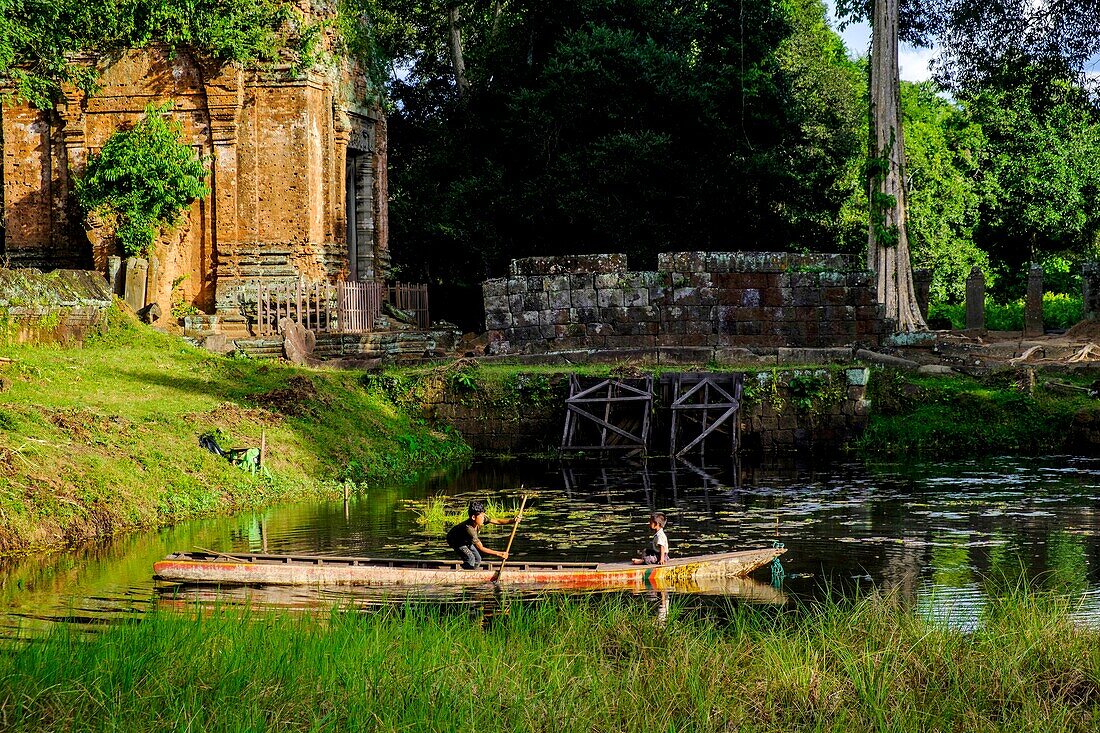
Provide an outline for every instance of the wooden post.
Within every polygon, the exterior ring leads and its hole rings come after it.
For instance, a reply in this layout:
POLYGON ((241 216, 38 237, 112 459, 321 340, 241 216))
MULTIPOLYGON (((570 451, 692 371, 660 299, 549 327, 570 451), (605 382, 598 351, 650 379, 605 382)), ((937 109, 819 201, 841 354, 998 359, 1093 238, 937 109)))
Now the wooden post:
POLYGON ((607 430, 606 425, 609 421, 609 417, 611 406, 611 399, 613 395, 613 381, 609 379, 608 382, 608 392, 607 396, 608 400, 605 404, 604 419, 605 426, 601 430, 601 447, 605 447, 607 443, 607 430))
MULTIPOLYGON (((674 457, 677 453, 676 448, 677 444, 678 412, 674 407, 671 411, 670 422, 671 422, 670 439, 670 455, 674 457)), ((674 383, 672 405, 676 405, 680 395, 681 377, 680 373, 674 376, 674 383)))
POLYGON ((266 428, 262 428, 261 433, 261 441, 259 461, 259 466, 262 467, 265 465, 266 455, 266 428))

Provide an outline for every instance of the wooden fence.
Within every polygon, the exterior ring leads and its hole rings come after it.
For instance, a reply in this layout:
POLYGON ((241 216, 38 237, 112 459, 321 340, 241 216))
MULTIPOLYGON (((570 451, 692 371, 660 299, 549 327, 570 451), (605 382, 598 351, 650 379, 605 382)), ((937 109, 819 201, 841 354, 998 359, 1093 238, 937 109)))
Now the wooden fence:
POLYGON ((414 316, 418 327, 426 330, 430 325, 427 285, 403 283, 398 282, 388 288, 388 295, 389 301, 393 306, 414 316))
POLYGON ((277 335, 279 320, 289 318, 309 329, 319 332, 354 333, 369 333, 375 330, 377 318, 383 314, 383 302, 389 302, 395 307, 411 315, 419 328, 429 328, 427 285, 397 283, 391 286, 373 282, 309 283, 301 280, 296 282, 258 283, 256 287, 255 318, 255 331, 258 336, 277 335))
POLYGON ((336 284, 335 288, 339 297, 338 331, 348 333, 368 333, 374 331, 376 318, 382 313, 382 299, 384 286, 375 282, 341 282, 336 284))

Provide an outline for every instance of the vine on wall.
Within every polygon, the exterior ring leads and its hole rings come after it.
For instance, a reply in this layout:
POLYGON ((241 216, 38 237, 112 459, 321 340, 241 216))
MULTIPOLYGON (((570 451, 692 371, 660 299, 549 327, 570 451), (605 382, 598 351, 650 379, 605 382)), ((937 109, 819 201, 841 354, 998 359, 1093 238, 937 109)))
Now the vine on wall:
POLYGON ((0 81, 9 80, 13 95, 41 109, 50 109, 68 83, 91 95, 95 92, 99 76, 93 60, 127 48, 140 48, 163 42, 173 53, 187 51, 219 64, 232 62, 261 67, 280 60, 293 62, 298 70, 324 59, 322 37, 327 26, 335 22, 337 37, 336 52, 358 60, 379 90, 378 72, 383 68, 372 31, 374 4, 368 0, 341 0, 334 19, 315 22, 303 15, 290 0, 101 0, 92 4, 83 0, 0 0, 0 81))

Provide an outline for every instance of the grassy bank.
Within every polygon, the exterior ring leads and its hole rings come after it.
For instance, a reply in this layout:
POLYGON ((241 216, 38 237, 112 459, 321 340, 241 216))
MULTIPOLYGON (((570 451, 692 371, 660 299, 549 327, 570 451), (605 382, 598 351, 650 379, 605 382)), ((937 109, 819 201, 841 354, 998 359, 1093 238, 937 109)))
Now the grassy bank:
MULTIPOLYGON (((1073 383, 1078 387, 1090 387, 1095 376, 1036 371, 1030 380, 1025 368, 1009 368, 977 378, 962 374, 931 376, 872 365, 866 395, 870 403, 865 433, 845 446, 858 453, 874 457, 900 455, 936 457, 1060 453, 1095 449, 1081 444, 1074 420, 1100 408, 1084 391, 1047 386, 1047 382, 1073 383)), ((770 412, 796 416, 800 426, 810 432, 828 427, 825 417, 848 396, 843 365, 791 366, 764 369, 732 365, 680 366, 666 367, 596 364, 575 367, 469 363, 454 365, 393 370, 371 378, 371 386, 402 410, 433 417, 431 407, 443 394, 480 409, 493 418, 517 424, 546 412, 548 407, 559 408, 568 393, 566 375, 572 371, 590 377, 659 375, 663 371, 690 371, 701 367, 713 371, 744 371, 747 375, 743 400, 743 425, 749 416, 770 412)), ((547 441, 547 447, 555 443, 556 435, 547 441)), ((1090 420, 1100 423, 1100 415, 1090 420)))
MULTIPOLYGON (((928 377, 887 369, 873 371, 868 391, 872 409, 867 429, 854 447, 866 454, 947 457, 1001 454, 1025 454, 1064 453, 1082 449, 1074 425, 1078 412, 1096 410, 1096 401, 1083 392, 1056 389, 1043 385, 1049 379, 1043 372, 1037 373, 1032 386, 1024 369, 1008 369, 979 379, 962 375, 947 377, 928 377)), ((1056 381, 1090 384, 1094 377, 1058 375, 1056 381)))
POLYGON ((795 614, 736 607, 726 625, 685 617, 675 607, 663 626, 639 605, 550 601, 514 608, 489 622, 417 607, 371 614, 334 612, 327 616, 216 611, 190 616, 161 612, 91 637, 63 626, 43 642, 7 644, 0 657, 0 722, 10 731, 193 730, 341 731, 345 730, 688 731, 1017 730, 1092 731, 1100 724, 1100 634, 1072 624, 1069 602, 1037 596, 992 600, 978 630, 966 634, 935 626, 888 601, 872 599, 795 614))
POLYGON ((344 480, 360 485, 400 479, 469 457, 469 450, 457 433, 433 429, 361 385, 361 374, 347 371, 300 369, 284 364, 216 356, 144 327, 115 312, 108 332, 79 349, 19 346, 0 349, 0 397, 0 550, 10 552, 108 535, 116 532, 299 498, 341 494, 344 480), (212 432, 224 448, 258 446, 265 432, 270 478, 254 475, 199 447, 199 436, 212 432))

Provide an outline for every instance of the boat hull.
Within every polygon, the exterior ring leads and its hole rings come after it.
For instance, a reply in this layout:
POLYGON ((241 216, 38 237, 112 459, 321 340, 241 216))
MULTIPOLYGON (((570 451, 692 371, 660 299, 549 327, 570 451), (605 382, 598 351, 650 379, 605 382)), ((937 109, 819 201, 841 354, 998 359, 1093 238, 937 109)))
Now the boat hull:
MULTIPOLYGON (((415 586, 420 585, 471 586, 493 582, 497 564, 487 564, 476 570, 464 570, 458 563, 446 561, 383 560, 368 558, 337 558, 314 556, 249 555, 242 557, 221 556, 210 553, 178 553, 156 563, 153 572, 159 580, 189 583, 324 586, 415 586)), ((499 579, 501 584, 570 589, 612 588, 629 589, 661 589, 707 592, 708 587, 720 587, 725 579, 743 577, 782 554, 785 549, 763 549, 675 559, 664 565, 634 565, 627 563, 554 563, 514 562, 506 565, 499 579)))

